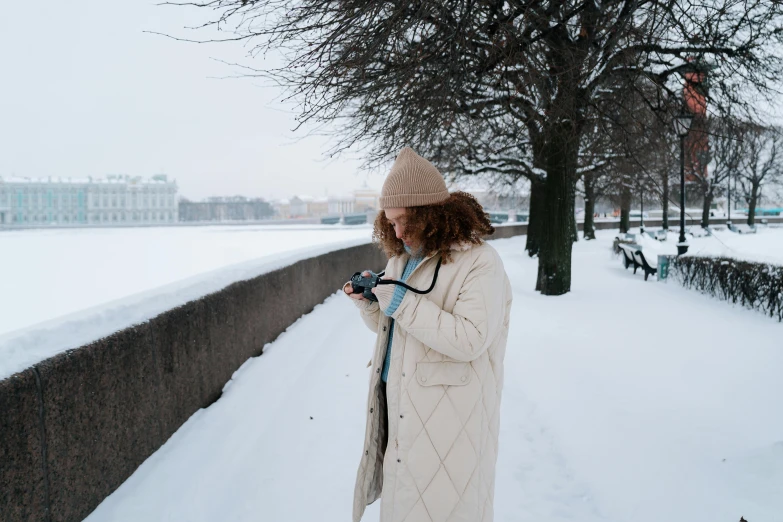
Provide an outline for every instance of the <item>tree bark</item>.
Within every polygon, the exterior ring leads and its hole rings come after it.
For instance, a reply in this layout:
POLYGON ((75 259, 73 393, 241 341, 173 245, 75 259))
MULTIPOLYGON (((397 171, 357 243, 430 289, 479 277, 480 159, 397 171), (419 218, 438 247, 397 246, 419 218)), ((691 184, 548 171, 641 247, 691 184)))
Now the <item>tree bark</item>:
POLYGON ((570 291, 571 279, 571 263, 573 240, 574 208, 576 170, 578 158, 578 139, 574 138, 574 131, 569 123, 558 125, 549 135, 544 152, 547 175, 545 185, 545 217, 542 221, 540 230, 539 275, 536 287, 545 295, 555 296, 564 294, 570 291))
POLYGON ((714 198, 714 189, 711 183, 709 186, 704 192, 703 196, 704 200, 702 216, 701 223, 702 228, 708 228, 710 224, 710 209, 712 202, 714 198))
POLYGON ((539 253, 540 224, 545 217, 546 202, 544 197, 545 189, 545 185, 543 181, 531 181, 531 187, 530 204, 526 245, 525 249, 530 257, 536 257, 539 253))
POLYGON ((662 206, 663 210, 662 221, 662 226, 663 230, 669 230, 669 221, 668 217, 669 205, 669 173, 668 169, 664 170, 662 182, 663 183, 662 206))
POLYGON ((535 291, 542 292, 542 280, 544 279, 544 275, 543 264, 539 261, 538 265, 536 282, 535 291))
POLYGON ((595 203, 595 185, 594 176, 591 174, 586 174, 583 179, 584 180, 585 194, 585 216, 583 230, 583 236, 585 240, 595 240, 595 227, 594 223, 595 203))
POLYGON ((631 197, 630 189, 624 183, 621 192, 621 209, 620 232, 623 233, 627 233, 630 228, 630 219, 631 197))
POLYGON ((751 182, 751 192, 748 204, 748 216, 747 223, 750 227, 755 226, 755 212, 758 200, 758 196, 760 184, 756 182, 751 182))
POLYGON ((572 212, 572 227, 571 232, 572 236, 572 240, 574 243, 578 242, 579 238, 578 233, 578 223, 576 217, 575 212, 576 211, 572 212))

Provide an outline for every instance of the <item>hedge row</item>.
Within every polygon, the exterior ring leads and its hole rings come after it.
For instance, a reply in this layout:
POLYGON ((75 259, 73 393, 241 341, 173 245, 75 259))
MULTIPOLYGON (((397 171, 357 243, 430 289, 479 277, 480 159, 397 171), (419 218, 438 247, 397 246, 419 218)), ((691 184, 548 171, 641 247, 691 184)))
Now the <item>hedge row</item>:
POLYGON ((689 256, 673 258, 669 277, 678 281, 687 288, 695 289, 703 293, 752 309, 758 310, 783 322, 783 266, 745 261, 728 258, 720 258, 689 256))

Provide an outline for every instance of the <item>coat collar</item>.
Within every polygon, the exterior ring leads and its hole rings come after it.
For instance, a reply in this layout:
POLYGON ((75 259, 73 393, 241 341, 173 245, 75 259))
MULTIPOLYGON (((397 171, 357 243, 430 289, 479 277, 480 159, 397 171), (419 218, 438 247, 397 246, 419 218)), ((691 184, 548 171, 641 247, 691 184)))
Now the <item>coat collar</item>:
MULTIPOLYGON (((450 250, 455 251, 466 251, 471 249, 479 245, 475 245, 471 243, 455 243, 451 245, 450 250)), ((482 239, 482 243, 483 245, 483 241, 482 239)))
MULTIPOLYGON (((460 252, 469 250, 476 246, 479 246, 468 242, 462 243, 453 243, 449 248, 450 250, 455 251, 460 251, 460 252)), ((410 250, 406 245, 405 250, 408 256, 412 255, 410 250)), ((425 260, 431 257, 433 256, 425 256, 425 260)), ((483 245, 483 239, 482 242, 483 245)))

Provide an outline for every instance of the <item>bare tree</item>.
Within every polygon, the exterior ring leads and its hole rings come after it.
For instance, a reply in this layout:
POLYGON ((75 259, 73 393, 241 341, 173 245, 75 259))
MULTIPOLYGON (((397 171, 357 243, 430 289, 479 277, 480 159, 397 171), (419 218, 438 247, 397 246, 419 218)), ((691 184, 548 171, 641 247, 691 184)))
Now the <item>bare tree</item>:
POLYGON ((721 0, 697 3, 686 0, 567 0, 560 2, 533 0, 502 2, 483 0, 417 1, 339 0, 205 0, 191 3, 217 12, 214 24, 222 28, 233 22, 234 35, 226 40, 254 40, 254 53, 277 47, 287 50, 288 64, 277 71, 246 71, 279 80, 301 104, 300 122, 338 123, 336 153, 355 144, 366 145, 368 162, 385 160, 406 144, 423 151, 435 149, 476 122, 515 120, 519 143, 529 144, 523 157, 532 171, 544 173, 540 191, 538 288, 546 295, 560 295, 570 290, 575 186, 579 176, 580 147, 586 130, 605 119, 608 107, 625 99, 617 94, 636 89, 650 109, 665 121, 680 109, 681 76, 698 71, 709 61, 713 86, 709 102, 714 106, 741 104, 748 94, 767 93, 769 84, 782 71, 776 48, 783 40, 780 2, 721 0))
POLYGON ((662 211, 662 230, 669 230, 669 211, 671 200, 670 188, 672 180, 679 178, 679 167, 680 161, 679 140, 670 126, 664 126, 661 122, 657 122, 652 133, 649 150, 651 154, 647 157, 649 168, 644 174, 649 187, 656 200, 660 203, 662 211))
POLYGON ((582 187, 585 204, 585 210, 584 208, 585 217, 583 225, 583 236, 585 240, 595 240, 595 223, 594 219, 597 194, 596 188, 597 180, 601 174, 600 170, 583 175, 582 180, 583 185, 582 187))
POLYGON ((715 197, 720 196, 732 173, 737 171, 742 157, 743 143, 739 124, 735 119, 728 117, 711 117, 706 119, 702 128, 695 131, 705 133, 709 147, 705 156, 700 163, 709 166, 704 169, 695 168, 690 170, 690 173, 698 185, 703 201, 701 224, 703 228, 709 227, 711 214, 711 207, 715 197))
POLYGON ((750 227, 755 225, 755 213, 761 192, 764 187, 775 183, 779 183, 783 174, 783 137, 779 128, 749 124, 743 133, 744 149, 739 170, 739 179, 744 199, 748 206, 748 216, 747 223, 750 227))
MULTIPOLYGON (((532 144, 521 140, 527 133, 518 120, 511 118, 496 118, 484 122, 476 121, 464 126, 428 151, 428 155, 456 179, 482 176, 489 179, 497 186, 515 186, 521 178, 529 181, 530 195, 530 210, 526 249, 531 258, 539 254, 540 227, 546 217, 545 201, 543 197, 545 186, 546 172, 536 166, 532 154, 532 144)), ((609 149, 601 141, 606 138, 594 128, 594 132, 584 134, 578 162, 578 174, 593 178, 608 162, 609 149)), ((584 229, 594 233, 591 213, 584 229)), ((577 227, 574 221, 572 233, 577 239, 577 227)))
POLYGON ((479 177, 489 178, 496 185, 514 186, 522 179, 528 179, 530 186, 530 198, 528 227, 526 250, 531 257, 538 255, 539 249, 540 226, 544 213, 542 193, 546 174, 543 170, 534 166, 530 143, 522 139, 527 134, 518 121, 512 118, 498 118, 484 120, 468 121, 449 134, 427 146, 422 146, 422 151, 446 171, 450 177, 457 179, 479 177))
POLYGON ((672 132, 655 111, 651 110, 646 101, 651 95, 648 86, 646 94, 642 88, 617 94, 623 101, 613 105, 605 112, 602 124, 604 140, 600 144, 605 150, 606 166, 604 170, 603 193, 620 208, 620 232, 628 232, 631 226, 630 215, 635 198, 643 206, 643 202, 657 199, 662 195, 668 198, 668 188, 665 184, 670 154, 672 132), (660 176, 662 169, 664 176, 660 176))

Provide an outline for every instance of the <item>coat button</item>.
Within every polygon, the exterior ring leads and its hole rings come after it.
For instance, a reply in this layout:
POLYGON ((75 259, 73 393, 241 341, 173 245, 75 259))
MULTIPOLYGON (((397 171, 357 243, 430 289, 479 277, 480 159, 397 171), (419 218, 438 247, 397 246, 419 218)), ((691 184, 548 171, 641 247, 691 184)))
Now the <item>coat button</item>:
POLYGON ((376 373, 380 373, 380 368, 378 368, 377 370, 376 368, 376 373))
POLYGON ((397 459, 397 462, 400 463, 401 463, 401 459, 397 459))
POLYGON ((400 415, 400 418, 403 418, 403 415, 400 415))
POLYGON ((374 409, 372 407, 370 410, 370 413, 373 413, 374 409))
POLYGON ((387 329, 387 327, 384 326, 383 329, 384 333, 387 329))
POLYGON ((464 376, 462 378, 461 376, 461 381, 464 382, 468 379, 466 378, 468 377, 464 376))
POLYGON ((402 373, 402 377, 405 377, 405 373, 403 371, 402 373))
POLYGON ((425 382, 427 381, 426 377, 421 377, 421 382, 425 382))
POLYGON ((369 455, 369 451, 366 450, 365 453, 365 455, 369 455))

